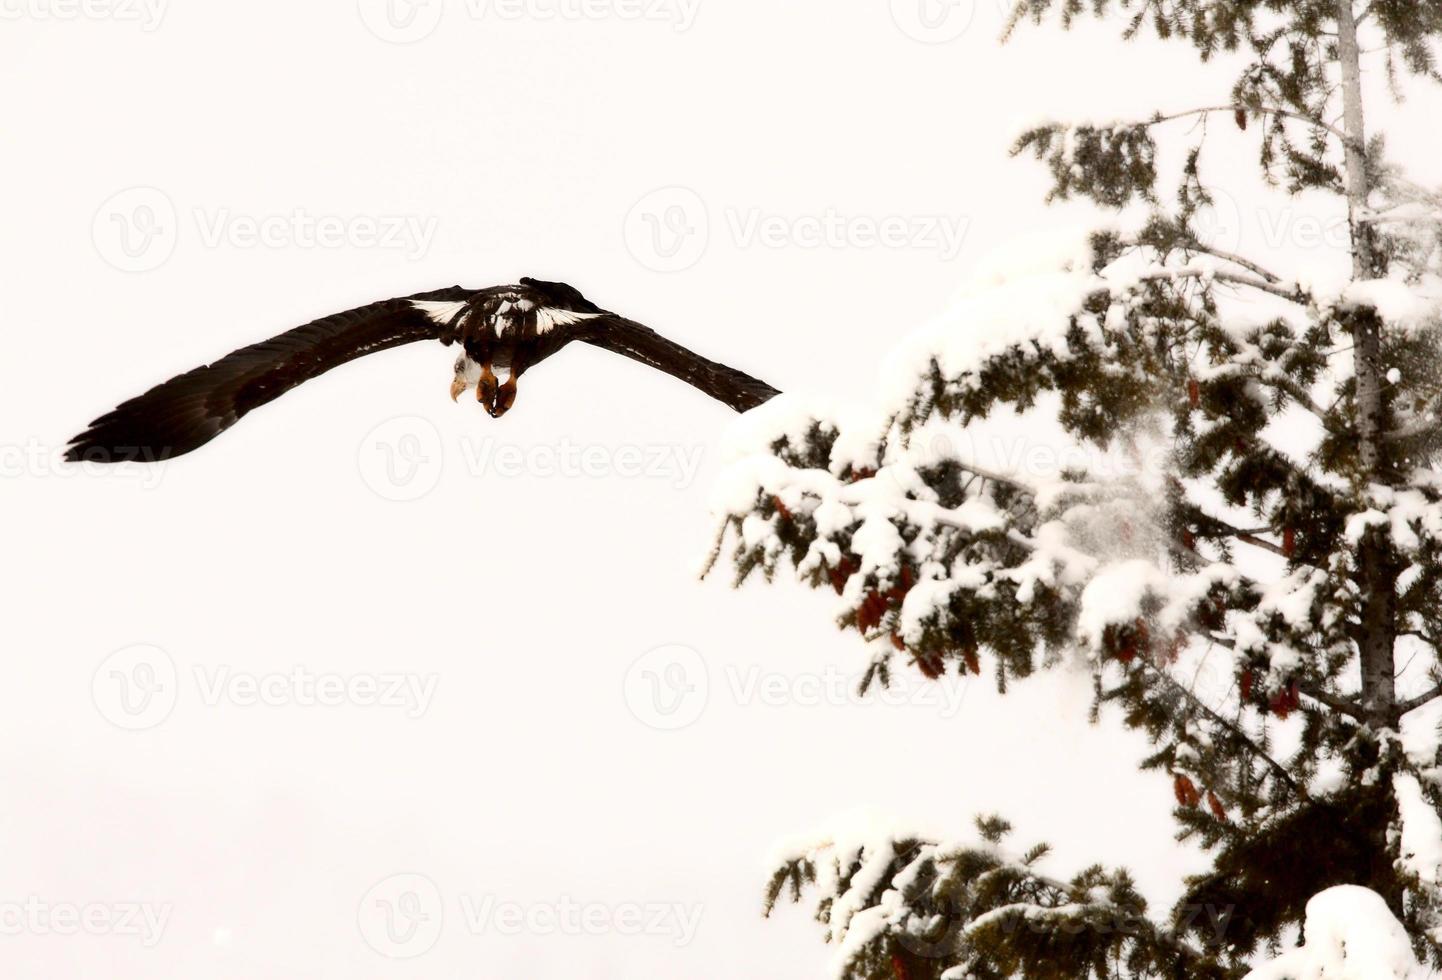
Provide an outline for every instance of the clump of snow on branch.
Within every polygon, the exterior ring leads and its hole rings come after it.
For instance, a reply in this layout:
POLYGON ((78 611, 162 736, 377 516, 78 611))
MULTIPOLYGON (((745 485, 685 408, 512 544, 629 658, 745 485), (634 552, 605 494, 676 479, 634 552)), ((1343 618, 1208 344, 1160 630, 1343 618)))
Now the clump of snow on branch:
POLYGON ((1400 834, 1400 861, 1405 869, 1426 885, 1435 886, 1442 883, 1442 817, 1424 795, 1421 784, 1416 776, 1406 772, 1399 772, 1392 779, 1399 810, 1400 834))
POLYGON ((1437 284, 1429 284, 1429 288, 1423 289, 1399 276, 1390 278, 1353 281, 1345 285, 1332 302, 1338 310, 1347 311, 1359 308, 1373 308, 1387 323, 1414 333, 1436 324, 1442 304, 1442 288, 1437 284))
POLYGON ((893 408, 905 403, 934 360, 948 377, 971 373, 987 359, 1021 346, 1066 357, 1066 337, 1072 318, 1089 293, 1107 285, 1093 270, 1092 230, 1079 228, 1026 235, 1001 248, 978 265, 943 314, 909 335, 883 363, 880 390, 882 403, 893 408))
POLYGON ((1417 962, 1405 929, 1390 912, 1382 898, 1371 890, 1355 886, 1339 886, 1320 893, 1308 902, 1304 929, 1306 941, 1303 945, 1252 971, 1245 980, 1427 980, 1436 976, 1417 962))
POLYGON ((1009 846, 1010 825, 996 817, 977 818, 975 833, 961 840, 902 831, 874 817, 862 820, 849 817, 815 834, 791 841, 776 849, 766 907, 768 915, 782 898, 799 903, 804 889, 814 894, 816 915, 835 950, 830 970, 835 977, 904 975, 898 958, 916 957, 946 980, 995 975, 1001 963, 1030 977, 1048 955, 1029 948, 1025 938, 1052 930, 1063 930, 1074 950, 1085 948, 1084 958, 1099 962, 1126 959, 1148 970, 1192 955, 1183 943, 1151 931, 1145 917, 1147 904, 1127 874, 1094 866, 1065 881, 1048 876, 1039 869, 1050 851, 1044 844, 1019 852, 1009 846))
MULTIPOLYGON (((901 833, 896 824, 873 812, 857 811, 834 817, 815 833, 779 842, 773 849, 769 863, 772 868, 793 869, 804 866, 813 878, 819 893, 829 897, 826 919, 826 941, 836 945, 833 968, 836 976, 845 976, 849 964, 868 946, 889 930, 904 925, 911 913, 896 889, 897 868, 908 868, 916 859, 934 852, 935 845, 897 843, 923 840, 923 836, 901 833)), ((773 903, 779 896, 779 884, 771 897, 773 903)))

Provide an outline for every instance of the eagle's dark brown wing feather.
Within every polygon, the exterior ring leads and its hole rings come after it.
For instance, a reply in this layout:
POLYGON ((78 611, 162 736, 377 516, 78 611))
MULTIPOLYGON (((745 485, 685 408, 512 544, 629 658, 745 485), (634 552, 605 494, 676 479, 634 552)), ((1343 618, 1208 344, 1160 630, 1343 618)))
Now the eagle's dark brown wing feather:
POLYGON ((215 362, 166 381, 94 421, 86 431, 72 440, 66 458, 72 461, 160 461, 187 453, 203 445, 252 410, 324 372, 366 354, 417 341, 438 338, 442 329, 433 319, 412 305, 412 301, 464 301, 476 291, 457 286, 407 297, 386 300, 313 321, 266 341, 239 349, 215 362))
POLYGON ((747 411, 780 394, 779 390, 741 371, 708 359, 664 337, 642 324, 611 314, 590 321, 587 332, 579 338, 593 345, 626 356, 669 374, 695 387, 739 412, 747 411))

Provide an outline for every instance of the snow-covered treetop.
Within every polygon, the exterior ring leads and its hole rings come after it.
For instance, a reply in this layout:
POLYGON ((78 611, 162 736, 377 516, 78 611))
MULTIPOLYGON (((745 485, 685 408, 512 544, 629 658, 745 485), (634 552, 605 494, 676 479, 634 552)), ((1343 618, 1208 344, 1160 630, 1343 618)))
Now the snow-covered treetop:
MULTIPOLYGON (((976 960, 966 930, 1008 901, 1027 922, 1097 911, 1076 886, 1130 888, 1122 873, 1091 869, 1075 880, 1036 879, 998 851, 1002 832, 983 827, 984 846, 935 850, 899 837, 832 857, 839 903, 823 909, 833 940, 856 944, 849 976, 887 976, 881 954, 915 930, 948 935, 947 955, 973 956, 976 977, 1153 976, 1152 966, 1181 956, 1189 965, 1174 975, 1238 980, 1259 950, 1302 922, 1308 899, 1340 883, 1372 886, 1431 958, 1442 963, 1442 755, 1434 730, 1402 727, 1442 695, 1442 277, 1442 197, 1409 182, 1366 129, 1361 84, 1364 58, 1386 57, 1419 74, 1433 75, 1430 41, 1442 35, 1442 3, 1393 0, 1021 0, 1017 19, 1123 13, 1130 26, 1189 41, 1203 56, 1237 51, 1247 62, 1228 97, 1130 122, 1038 124, 1025 130, 1012 149, 1047 166, 1056 198, 1083 196, 1119 213, 1108 227, 1013 248, 977 270, 943 315, 910 335, 887 361, 873 402, 834 409, 782 396, 741 420, 713 503, 720 527, 712 564, 727 554, 740 580, 786 572, 839 595, 838 623, 863 635, 872 654, 862 684, 886 683, 899 663, 935 679, 945 671, 992 675, 1000 688, 1067 659, 1091 668, 1098 715, 1112 705, 1154 745, 1143 765, 1169 775, 1181 832, 1213 855, 1212 871, 1187 883, 1168 927, 1148 921, 1109 945, 1092 936, 1066 968, 1017 970, 1015 935, 988 935, 976 960), (1215 117, 1258 140, 1262 173, 1286 190, 1335 193, 1348 208, 1350 275, 1330 281, 1312 268, 1278 269, 1207 244, 1192 225, 1211 198, 1203 167, 1206 128, 1215 117), (1178 120, 1200 121, 1167 204, 1158 142, 1178 120), (1236 908, 1225 935, 1210 943, 1182 927, 1185 908, 1236 908), (1031 891, 1023 898, 967 890, 991 880, 1031 891), (1044 464, 1028 451, 1039 444, 1053 450, 1044 464), (1091 956, 1126 958, 1125 971, 1091 956)), ((824 874, 815 854, 789 862, 772 896, 824 874)))
MULTIPOLYGON (((1084 657, 1095 673, 1099 703, 1117 702, 1157 745, 1147 764, 1171 774, 1181 826, 1238 868, 1263 860, 1280 835, 1333 833, 1370 800, 1366 787, 1393 774, 1399 874, 1420 885, 1412 924, 1442 942, 1427 899, 1442 879, 1442 825, 1437 816, 1437 741, 1400 741, 1372 727, 1358 682, 1359 542, 1377 540, 1403 565, 1395 598, 1416 668, 1397 710, 1416 711, 1436 696, 1437 655, 1429 639, 1442 631, 1442 482, 1423 449, 1384 484, 1365 477, 1353 426, 1351 366, 1342 319, 1362 303, 1383 318, 1395 373, 1388 398, 1420 433, 1438 387, 1433 357, 1438 311, 1415 292, 1347 282, 1306 288, 1215 255, 1149 246, 1145 229, 1128 236, 1114 230, 1024 243, 1019 264, 989 263, 961 290, 949 312, 907 338, 885 364, 876 402, 832 411, 788 395, 742 417, 727 441, 728 464, 712 500, 740 577, 792 567, 802 580, 840 594, 839 622, 868 638, 873 660, 865 682, 886 682, 898 657, 933 677, 948 669, 979 674, 986 656, 1001 687, 1061 658, 1084 657), (990 451, 981 433, 1000 415, 1050 420, 1049 437, 1081 450, 1052 470, 1026 465, 1026 454, 990 451)), ((1011 949, 989 930, 1006 902, 954 890, 993 877, 1031 896, 1016 916, 1116 916, 1140 902, 1123 872, 1087 871, 1082 885, 1037 877, 1026 858, 895 834, 861 843, 854 836, 787 857, 771 894, 809 882, 834 899, 823 910, 841 976, 862 976, 894 947, 941 928, 963 961, 974 935, 1011 949), (1075 887, 1117 889, 1127 900, 1079 902, 1075 887)), ((1291 906, 1227 935, 1237 963, 1339 874, 1363 876, 1364 855, 1343 853, 1293 882, 1291 906)), ((1146 942, 1110 934, 1095 956, 1203 956, 1183 937, 1148 926, 1146 942)), ((1239 896, 1203 879, 1183 901, 1202 909, 1234 904, 1239 896)))
POLYGON ((1438 579, 1431 559, 1442 531, 1442 482, 1421 456, 1388 487, 1362 479, 1348 401, 1353 379, 1338 318, 1363 303, 1384 316, 1397 365, 1388 396, 1408 425, 1424 429, 1439 388, 1434 355, 1438 306, 1411 289, 1351 281, 1307 289, 1215 255, 1150 245, 1146 228, 1125 238, 1114 231, 1033 239, 978 271, 945 314, 913 333, 886 362, 876 403, 831 413, 798 396, 782 396, 741 419, 728 444, 730 462, 713 499, 718 514, 736 534, 738 569, 771 572, 788 557, 804 579, 840 586, 848 619, 873 636, 925 666, 966 631, 973 645, 1016 654, 999 669, 1025 675, 1039 639, 1054 652, 1079 648, 1098 665, 1154 648, 1178 659, 1198 640, 1251 673, 1240 700, 1285 717, 1297 695, 1314 691, 1342 708, 1355 691, 1331 687, 1350 609, 1348 547, 1366 535, 1384 536, 1399 553, 1416 557, 1403 599, 1418 634, 1437 635, 1438 579), (1062 470, 1040 471, 1010 453, 984 460, 972 434, 994 413, 1039 411, 1054 417, 1058 438, 1079 450, 1062 470), (1011 600, 1004 611, 980 609, 1002 593, 1011 600))

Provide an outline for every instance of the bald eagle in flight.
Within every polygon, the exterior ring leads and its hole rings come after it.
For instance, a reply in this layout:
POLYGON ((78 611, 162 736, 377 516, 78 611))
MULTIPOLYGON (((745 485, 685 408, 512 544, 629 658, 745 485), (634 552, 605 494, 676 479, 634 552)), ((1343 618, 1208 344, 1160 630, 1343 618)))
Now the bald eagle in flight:
POLYGON ((166 381, 99 418, 71 442, 65 458, 75 462, 160 461, 183 455, 205 444, 249 412, 297 386, 359 356, 426 339, 460 347, 449 392, 454 400, 471 389, 490 416, 500 418, 515 404, 518 380, 525 371, 577 339, 629 357, 677 377, 740 412, 756 407, 780 392, 740 371, 709 360, 635 322, 598 307, 568 284, 522 278, 519 284, 475 290, 458 286, 378 302, 311 322, 166 381))

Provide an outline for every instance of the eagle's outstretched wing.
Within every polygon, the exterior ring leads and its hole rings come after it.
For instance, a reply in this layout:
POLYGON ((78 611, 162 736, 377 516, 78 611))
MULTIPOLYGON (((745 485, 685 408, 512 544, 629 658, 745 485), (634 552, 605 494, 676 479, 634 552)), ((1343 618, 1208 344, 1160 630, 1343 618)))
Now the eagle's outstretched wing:
POLYGON ((579 338, 595 346, 624 355, 667 373, 695 387, 739 412, 754 408, 779 394, 779 390, 741 371, 708 359, 662 336, 646 326, 612 314, 606 314, 589 323, 587 332, 579 338))
POLYGON ((233 352, 215 362, 170 379, 95 420, 87 430, 72 440, 65 457, 72 461, 159 461, 182 455, 203 445, 251 411, 308 380, 362 355, 417 341, 438 338, 444 327, 413 302, 462 302, 478 291, 457 286, 405 297, 386 300, 313 321, 268 340, 233 352))
POLYGON ((212 364, 172 378, 94 421, 67 449, 67 460, 105 462, 168 460, 202 446, 252 410, 332 368, 366 354, 429 338, 449 344, 460 340, 467 356, 485 359, 484 371, 491 370, 491 354, 505 354, 511 363, 510 394, 519 371, 578 339, 627 356, 674 376, 738 411, 750 410, 780 393, 776 389, 742 372, 703 357, 633 321, 600 309, 567 284, 526 279, 519 285, 476 290, 458 286, 386 300, 317 320, 230 354, 212 364))

